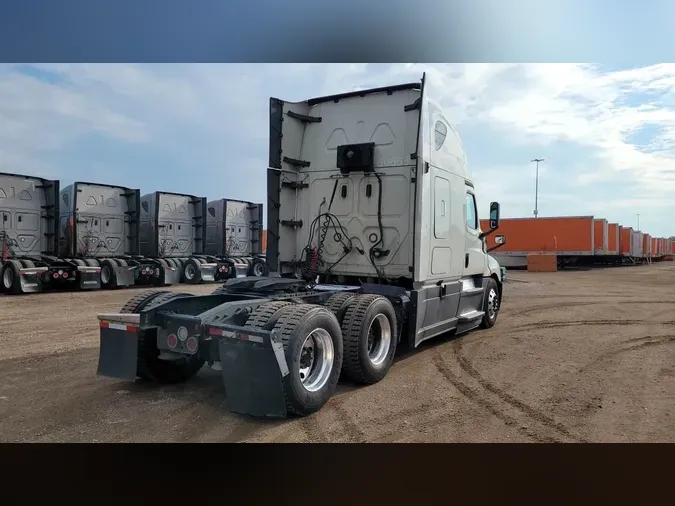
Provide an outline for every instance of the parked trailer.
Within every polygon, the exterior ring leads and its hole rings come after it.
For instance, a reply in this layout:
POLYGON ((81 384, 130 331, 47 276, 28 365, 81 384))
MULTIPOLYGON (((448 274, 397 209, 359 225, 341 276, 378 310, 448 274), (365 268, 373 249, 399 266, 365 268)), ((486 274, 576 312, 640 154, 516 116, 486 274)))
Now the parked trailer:
POLYGON ((72 257, 91 265, 100 266, 100 283, 102 288, 107 289, 137 285, 154 285, 158 286, 174 284, 179 281, 179 270, 162 258, 145 257, 141 253, 141 203, 140 190, 121 186, 87 182, 76 182, 62 189, 60 196, 62 209, 60 250, 62 255, 72 257))
POLYGON ((260 277, 269 275, 269 269, 263 255, 262 244, 263 204, 227 199, 220 199, 207 203, 206 238, 205 254, 209 257, 203 257, 209 260, 223 263, 216 272, 216 281, 233 277, 251 275, 260 277))
MULTIPOLYGON (((501 247, 499 251, 495 256, 501 264, 507 267, 526 267, 528 254, 556 254, 559 266, 580 262, 585 258, 591 261, 594 254, 594 220, 592 216, 566 217, 510 218, 505 218, 500 221, 500 232, 508 238, 508 243, 501 247)), ((488 238, 487 246, 495 246, 494 238, 488 238)), ((487 226, 488 220, 482 221, 482 226, 487 226)))
POLYGON ((627 227, 619 226, 619 253, 624 263, 634 263, 632 259, 633 237, 634 232, 632 227, 627 227))
POLYGON ((216 272, 221 271, 228 264, 205 254, 207 198, 169 192, 156 191, 141 197, 140 225, 141 231, 141 253, 147 257, 161 259, 176 270, 171 283, 183 282, 193 284, 216 281, 216 272))
POLYGON ((17 174, 0 173, 0 214, 2 218, 0 226, 0 243, 2 250, 1 275, 3 292, 9 294, 32 293, 47 289, 67 288, 96 289, 100 288, 99 276, 100 268, 94 264, 74 258, 60 257, 58 252, 60 225, 59 189, 60 185, 59 181, 17 174))
POLYGON ((642 261, 645 257, 645 245, 644 234, 640 231, 637 230, 632 232, 632 239, 631 256, 635 262, 642 261))
POLYGON ((651 236, 648 234, 643 234, 643 258, 648 261, 651 261, 652 255, 652 245, 651 236))
POLYGON ((609 238, 609 225, 606 219, 594 219, 594 255, 607 255, 609 247, 608 248, 609 238))
POLYGON ((429 100, 429 82, 421 82, 290 103, 275 99, 270 100, 270 156, 268 173, 268 261, 275 276, 230 279, 210 296, 163 292, 143 293, 131 299, 118 314, 99 314, 101 343, 98 374, 131 380, 138 376, 162 382, 182 382, 197 373, 205 362, 221 372, 230 411, 252 415, 270 416, 305 415, 318 411, 335 391, 340 374, 362 384, 374 384, 386 376, 400 342, 415 345, 449 331, 459 333, 496 324, 502 292, 499 264, 484 250, 484 238, 499 227, 499 203, 490 204, 491 229, 483 233, 477 219, 476 196, 459 138, 441 109, 429 100), (349 145, 350 140, 367 139, 371 141, 349 145))

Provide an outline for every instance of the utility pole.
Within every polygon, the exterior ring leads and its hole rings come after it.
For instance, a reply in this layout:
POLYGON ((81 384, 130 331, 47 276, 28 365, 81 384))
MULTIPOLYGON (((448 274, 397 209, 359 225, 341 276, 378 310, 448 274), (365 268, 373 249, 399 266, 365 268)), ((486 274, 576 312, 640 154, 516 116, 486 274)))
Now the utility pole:
POLYGON ((637 216, 637 230, 640 231, 640 214, 635 215, 637 216))
POLYGON ((535 202, 534 217, 537 218, 538 216, 538 189, 539 167, 539 163, 544 161, 544 159, 540 159, 536 158, 530 161, 537 163, 536 164, 536 168, 535 189, 535 202))

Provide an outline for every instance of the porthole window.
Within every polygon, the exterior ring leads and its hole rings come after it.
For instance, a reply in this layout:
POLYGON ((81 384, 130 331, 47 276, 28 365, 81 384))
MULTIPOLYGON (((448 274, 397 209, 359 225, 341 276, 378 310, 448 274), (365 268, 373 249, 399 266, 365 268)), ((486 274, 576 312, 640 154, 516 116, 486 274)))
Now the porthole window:
POLYGON ((435 127, 434 131, 435 139, 435 149, 438 151, 442 146, 446 138, 447 134, 447 126, 441 121, 437 121, 435 127))

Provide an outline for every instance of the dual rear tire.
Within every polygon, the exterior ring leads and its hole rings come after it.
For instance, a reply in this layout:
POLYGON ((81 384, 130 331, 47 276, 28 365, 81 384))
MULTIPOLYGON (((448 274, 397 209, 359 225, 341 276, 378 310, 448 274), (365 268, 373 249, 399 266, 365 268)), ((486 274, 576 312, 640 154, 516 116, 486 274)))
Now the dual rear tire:
POLYGON ((340 293, 332 296, 323 306, 312 304, 297 304, 285 301, 268 303, 261 306, 248 317, 247 326, 276 331, 283 343, 285 357, 290 373, 282 380, 287 410, 293 414, 304 416, 315 412, 322 408, 334 393, 341 375, 361 384, 373 384, 384 378, 393 363, 398 337, 398 328, 395 310, 387 298, 376 295, 359 295, 340 293))

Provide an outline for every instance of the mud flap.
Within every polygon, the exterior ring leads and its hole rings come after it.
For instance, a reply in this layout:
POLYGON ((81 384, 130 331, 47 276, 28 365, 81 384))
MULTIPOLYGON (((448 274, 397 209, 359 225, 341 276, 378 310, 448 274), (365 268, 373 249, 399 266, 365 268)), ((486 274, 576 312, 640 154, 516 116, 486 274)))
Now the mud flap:
POLYGON ((82 266, 77 267, 80 289, 85 290, 92 290, 101 288, 100 274, 100 267, 82 266))
POLYGON ((181 275, 180 271, 174 267, 163 267, 164 279, 164 284, 169 285, 179 284, 181 275))
POLYGON ((233 278, 237 278, 248 277, 248 272, 249 268, 247 264, 241 263, 234 263, 233 267, 234 273, 233 278))
MULTIPOLYGON (((134 324, 123 321, 111 321, 100 319, 106 315, 99 315, 100 323, 100 342, 99 359, 97 371, 98 375, 132 381, 136 379, 138 349, 139 327, 134 324)), ((126 314, 122 317, 130 317, 129 322, 140 315, 132 314, 126 314)))
POLYGON ((199 265, 201 280, 207 282, 216 282, 216 276, 218 264, 216 263, 207 263, 199 265))
POLYGON ((42 281, 41 277, 43 273, 47 271, 48 267, 39 267, 35 268, 24 268, 20 270, 19 277, 21 293, 39 293, 42 289, 42 281))
POLYGON ((283 388, 283 377, 288 374, 288 370, 282 346, 276 335, 268 331, 245 329, 227 326, 206 326, 207 333, 218 340, 218 348, 222 372, 222 378, 226 391, 228 409, 233 412, 250 416, 283 418, 287 417, 287 411, 283 388))
POLYGON ((114 268, 115 274, 116 286, 122 287, 133 286, 135 283, 135 273, 136 267, 121 266, 117 266, 114 268))

